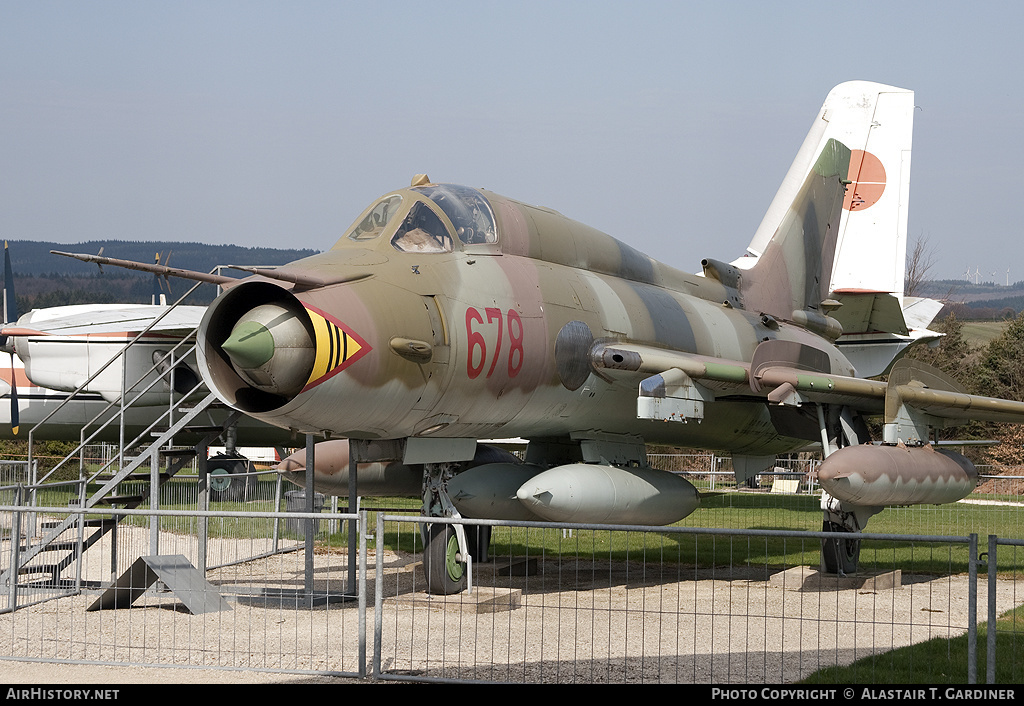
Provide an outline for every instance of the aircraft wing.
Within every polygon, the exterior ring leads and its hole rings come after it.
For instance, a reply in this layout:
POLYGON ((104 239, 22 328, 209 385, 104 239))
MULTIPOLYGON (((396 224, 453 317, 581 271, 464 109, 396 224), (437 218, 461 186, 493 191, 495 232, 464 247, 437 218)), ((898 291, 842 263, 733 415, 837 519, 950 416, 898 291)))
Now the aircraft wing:
POLYGON ((151 326, 150 332, 183 337, 192 333, 199 324, 205 311, 205 307, 195 306, 180 306, 170 309, 164 306, 140 305, 86 305, 34 310, 20 317, 15 327, 4 327, 4 333, 11 335, 52 335, 69 336, 119 334, 141 331, 151 326))
POLYGON ((769 404, 800 407, 804 404, 831 404, 847 406, 870 415, 883 415, 892 441, 927 440, 927 425, 943 428, 974 420, 1024 423, 1024 402, 968 394, 957 382, 938 370, 916 360, 899 360, 893 367, 887 382, 829 373, 824 353, 800 344, 783 341, 767 341, 757 348, 750 363, 702 356, 640 344, 597 341, 591 349, 590 361, 596 373, 612 377, 635 375, 638 380, 638 417, 671 421, 684 421, 703 418, 703 404, 722 396, 760 396, 769 404))

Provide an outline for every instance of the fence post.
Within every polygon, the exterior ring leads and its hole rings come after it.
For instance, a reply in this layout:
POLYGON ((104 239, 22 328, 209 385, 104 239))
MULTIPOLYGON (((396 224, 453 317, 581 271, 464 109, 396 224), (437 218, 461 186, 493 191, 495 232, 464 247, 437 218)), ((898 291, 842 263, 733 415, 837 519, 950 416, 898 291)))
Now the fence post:
POLYGON ((997 535, 989 535, 988 540, 988 608, 986 646, 986 684, 996 684, 996 589, 997 567, 997 535))
MULTIPOLYGON (((159 448, 154 448, 151 453, 150 458, 150 472, 149 485, 150 491, 149 506, 151 510, 158 510, 160 498, 160 461, 159 448)), ((154 556, 159 554, 159 537, 160 521, 157 515, 152 515, 149 520, 150 538, 150 554, 154 556)))
MULTIPOLYGON (((17 594, 20 559, 22 514, 21 510, 17 509, 13 512, 11 534, 11 559, 9 569, 8 604, 7 608, 12 612, 17 608, 17 594)), ((20 482, 15 488, 15 497, 13 505, 18 508, 22 507, 24 487, 20 482)))
MULTIPOLYGON (((208 441, 202 440, 195 448, 196 452, 197 488, 197 508, 200 512, 209 510, 209 490, 208 441)), ((207 572, 208 563, 209 533, 209 517, 204 515, 197 518, 198 570, 205 576, 207 572)))
MULTIPOLYGON (((314 545, 315 541, 314 520, 308 519, 300 521, 300 525, 304 530, 304 542, 305 546, 304 561, 304 585, 307 594, 312 601, 314 567, 314 545)), ((315 500, 314 472, 315 466, 315 448, 314 437, 312 433, 306 433, 306 461, 304 494, 305 504, 305 512, 310 513, 314 512, 315 500)))
POLYGON ((970 533, 969 538, 969 567, 968 606, 968 646, 967 683, 972 684, 977 684, 977 574, 978 552, 978 533, 970 533))
POLYGON ((380 678, 381 672, 381 657, 383 589, 383 565, 384 531, 383 512, 378 511, 376 515, 376 523, 374 543, 375 547, 375 586, 374 609, 374 624, 372 674, 374 678, 380 678))
MULTIPOLYGON (((281 505, 283 496, 283 482, 282 473, 277 473, 275 483, 275 494, 274 513, 282 513, 281 505)), ((272 552, 277 554, 280 544, 280 530, 281 520, 279 515, 273 520, 272 541, 272 552)))
POLYGON ((366 598, 367 542, 367 510, 361 510, 359 514, 358 526, 359 536, 359 563, 358 596, 359 629, 358 644, 359 659, 358 672, 360 677, 365 677, 367 672, 366 667, 366 614, 367 602, 366 598))

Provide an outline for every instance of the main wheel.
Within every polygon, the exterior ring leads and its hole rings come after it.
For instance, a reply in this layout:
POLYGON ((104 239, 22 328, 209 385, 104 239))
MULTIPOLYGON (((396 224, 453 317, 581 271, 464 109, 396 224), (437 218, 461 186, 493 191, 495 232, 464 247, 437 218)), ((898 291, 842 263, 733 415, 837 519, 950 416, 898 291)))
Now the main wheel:
MULTIPOLYGON (((855 573, 858 567, 860 550, 860 540, 851 538, 823 538, 822 543, 822 563, 826 573, 840 575, 855 573)), ((825 520, 821 531, 828 532, 844 532, 852 534, 842 526, 825 520)))
POLYGON ((244 474, 248 471, 247 459, 224 456, 215 456, 208 461, 210 500, 217 502, 235 502, 244 500, 248 478, 244 474))
POLYGON ((489 547, 492 527, 488 525, 467 525, 466 529, 468 549, 474 563, 478 564, 482 563, 486 563, 490 561, 489 552, 489 547))
POLYGON ((458 560, 459 549, 458 542, 453 526, 449 524, 430 524, 427 529, 423 560, 423 566, 427 584, 427 592, 434 595, 447 595, 461 592, 466 588, 466 564, 458 560))

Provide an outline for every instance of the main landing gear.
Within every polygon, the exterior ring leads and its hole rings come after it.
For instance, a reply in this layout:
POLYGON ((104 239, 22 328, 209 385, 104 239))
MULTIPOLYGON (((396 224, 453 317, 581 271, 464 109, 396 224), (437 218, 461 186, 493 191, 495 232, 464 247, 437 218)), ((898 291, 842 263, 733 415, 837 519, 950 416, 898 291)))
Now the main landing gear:
MULTIPOLYGON (((423 567, 427 584, 427 592, 433 595, 450 595, 465 590, 472 560, 486 560, 486 551, 490 537, 490 527, 443 523, 425 524, 421 531, 424 542, 423 567)), ((424 464, 423 513, 428 516, 460 519, 461 515, 452 503, 447 491, 447 482, 461 469, 460 464, 448 463, 424 464)))
MULTIPOLYGON (((821 540, 823 569, 827 573, 841 576, 857 572, 861 545, 860 539, 848 538, 825 538, 821 540)), ((822 527, 822 532, 843 532, 856 536, 856 534, 842 525, 825 520, 822 527)))

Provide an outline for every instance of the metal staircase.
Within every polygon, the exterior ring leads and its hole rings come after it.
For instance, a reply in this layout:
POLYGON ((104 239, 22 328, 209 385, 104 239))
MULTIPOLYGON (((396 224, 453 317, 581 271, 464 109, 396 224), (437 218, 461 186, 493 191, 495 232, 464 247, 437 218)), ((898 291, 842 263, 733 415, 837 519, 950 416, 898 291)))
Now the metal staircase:
MULTIPOLYGON (((41 525, 38 539, 27 538, 23 543, 17 533, 12 536, 11 561, 0 575, 0 590, 13 595, 18 589, 31 587, 79 589, 83 584, 80 569, 74 572, 74 579, 62 578, 66 570, 80 560, 85 552, 109 534, 114 533, 124 516, 109 512, 111 508, 134 509, 147 502, 159 488, 195 459, 205 464, 206 449, 215 438, 225 433, 238 420, 239 412, 219 415, 220 423, 212 423, 212 410, 222 406, 201 382, 183 394, 174 394, 175 363, 187 359, 195 350, 194 330, 134 383, 125 385, 120 398, 111 403, 82 428, 79 445, 31 488, 26 499, 29 505, 37 506, 42 490, 68 484, 51 480, 59 470, 78 461, 78 497, 69 504, 88 512, 69 513, 63 520, 41 525), (168 391, 168 406, 134 438, 126 438, 126 418, 139 408, 134 404, 156 385, 164 385, 168 391), (86 473, 83 453, 86 447, 102 437, 119 439, 119 450, 115 457, 92 473, 86 473), (130 480, 150 481, 140 491, 125 495, 118 494, 122 483, 130 480), (193 443, 186 445, 175 444, 175 439, 186 434, 193 443), (26 581, 18 577, 40 574, 42 578, 26 581), (142 448, 141 452, 129 458, 125 451, 142 448), (55 556, 54 561, 42 561, 48 556, 55 556)), ((126 352, 158 322, 158 318, 71 395, 71 399, 78 395, 106 368, 126 359, 126 352)), ((29 464, 32 460, 35 427, 29 434, 29 464)), ((40 425, 60 411, 58 406, 40 425)), ((169 313, 188 293, 167 309, 169 313)))
MULTIPOLYGON (((80 505, 84 510, 96 510, 98 514, 110 507, 133 509, 146 503, 154 492, 159 493, 159 488, 197 457, 199 448, 205 448, 237 418, 237 413, 228 417, 223 426, 207 432, 201 442, 192 447, 177 447, 172 444, 175 435, 188 430, 200 415, 208 410, 215 397, 211 393, 158 436, 146 450, 112 472, 105 467, 86 480, 82 487, 90 490, 80 505), (155 487, 151 481, 139 494, 117 495, 118 489, 122 481, 135 480, 152 481, 153 473, 141 471, 152 462, 155 453, 162 462, 155 487)), ((75 513, 45 528, 45 532, 38 540, 18 547, 17 559, 12 562, 12 568, 0 575, 0 586, 9 587, 15 566, 19 575, 46 574, 42 580, 34 583, 48 587, 64 586, 69 582, 60 580, 62 573, 79 559, 87 550, 116 529, 123 516, 115 514, 88 519, 84 515, 75 513), (45 553, 58 553, 62 557, 50 563, 32 563, 35 558, 45 553), (70 531, 72 539, 65 538, 70 531)))

